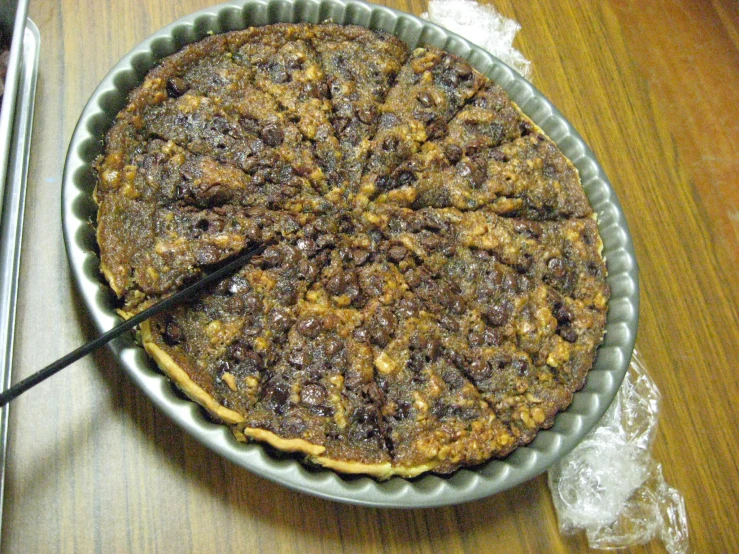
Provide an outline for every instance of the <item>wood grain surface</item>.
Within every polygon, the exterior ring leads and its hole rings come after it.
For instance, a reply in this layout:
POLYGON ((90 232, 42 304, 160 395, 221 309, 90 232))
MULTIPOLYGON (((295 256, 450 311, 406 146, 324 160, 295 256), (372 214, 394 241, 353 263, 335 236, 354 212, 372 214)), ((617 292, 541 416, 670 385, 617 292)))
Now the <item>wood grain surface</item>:
MULTIPOLYGON (((684 494, 695 552, 739 552, 739 432, 739 387, 736 376, 739 346, 739 5, 735 0, 540 0, 530 1, 498 0, 494 7, 523 25, 516 44, 534 66, 534 84, 564 113, 594 150, 620 197, 631 229, 640 266, 641 314, 637 346, 663 394, 662 415, 654 451, 668 482, 684 494)), ((80 362, 21 397, 12 405, 2 539, 2 552, 345 552, 349 553, 404 552, 587 552, 584 535, 561 537, 544 476, 487 499, 460 506, 425 510, 383 510, 346 506, 292 492, 237 467, 200 445, 163 416, 127 378, 107 350, 80 362)), ((41 57, 28 190, 15 360, 16 381, 94 337, 94 331, 71 281, 61 233, 60 186, 66 148, 80 112, 99 81, 127 51, 159 28, 210 3, 203 0, 32 0, 29 14, 41 31, 41 57)), ((425 2, 393 0, 387 5, 418 14, 425 10, 425 2)), ((656 540, 631 552, 665 552, 656 540)))

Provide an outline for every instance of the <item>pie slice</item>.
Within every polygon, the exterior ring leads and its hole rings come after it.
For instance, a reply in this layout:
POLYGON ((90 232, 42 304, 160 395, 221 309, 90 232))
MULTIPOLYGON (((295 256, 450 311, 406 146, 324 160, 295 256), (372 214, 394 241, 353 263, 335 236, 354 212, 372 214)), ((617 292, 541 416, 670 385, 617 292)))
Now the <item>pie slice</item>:
POLYGON ((448 123, 483 84, 483 77, 464 62, 452 55, 431 47, 415 49, 399 73, 395 84, 388 94, 385 103, 381 106, 377 130, 371 142, 368 160, 358 193, 358 201, 360 205, 389 188, 390 176, 397 166, 418 152, 425 141, 439 139, 448 133, 448 123))
POLYGON ((288 120, 293 121, 302 134, 305 143, 311 146, 315 157, 323 172, 322 179, 315 179, 322 184, 322 193, 334 188, 346 186, 340 148, 330 118, 332 109, 329 89, 319 55, 312 46, 311 41, 315 34, 314 27, 305 25, 276 25, 261 28, 258 41, 246 41, 234 57, 237 62, 254 71, 254 85, 273 97, 288 120))
POLYGON ((388 93, 408 55, 406 46, 399 40, 385 34, 372 32, 357 26, 325 26, 318 31, 312 41, 313 46, 320 56, 332 106, 331 119, 339 140, 343 157, 343 164, 349 182, 359 182, 370 147, 370 140, 374 136, 379 115, 379 107, 384 103, 388 93))
POLYGON ((422 150, 398 166, 389 176, 386 187, 387 191, 376 201, 422 209, 427 207, 444 208, 452 207, 461 210, 472 211, 484 208, 504 216, 543 221, 592 216, 592 210, 580 183, 577 171, 549 139, 533 128, 533 124, 523 117, 515 124, 509 126, 507 136, 497 127, 485 126, 491 136, 480 133, 466 133, 470 109, 457 117, 450 125, 450 134, 443 141, 425 143, 422 150), (513 140, 497 144, 493 137, 498 140, 508 138, 513 140), (514 138, 517 132, 523 129, 524 135, 514 138))

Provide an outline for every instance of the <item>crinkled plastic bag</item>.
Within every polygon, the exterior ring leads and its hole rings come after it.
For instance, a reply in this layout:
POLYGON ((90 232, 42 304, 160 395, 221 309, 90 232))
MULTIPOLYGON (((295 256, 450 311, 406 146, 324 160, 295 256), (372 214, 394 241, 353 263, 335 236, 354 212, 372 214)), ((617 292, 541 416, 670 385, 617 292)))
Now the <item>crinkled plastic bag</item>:
POLYGON ((680 493, 665 482, 660 465, 652 458, 651 449, 657 426, 660 400, 660 393, 648 374, 635 349, 629 369, 615 400, 598 425, 573 451, 549 471, 548 479, 562 534, 571 534, 584 529, 591 547, 601 549, 614 549, 647 543, 657 538, 661 539, 671 554, 689 552, 688 527, 684 501, 680 493))
POLYGON ((493 7, 481 5, 473 0, 429 0, 427 13, 422 13, 421 17, 448 29, 462 36, 471 42, 483 48, 517 71, 529 81, 531 77, 531 64, 521 53, 512 46, 515 36, 522 26, 516 21, 502 16, 493 7))

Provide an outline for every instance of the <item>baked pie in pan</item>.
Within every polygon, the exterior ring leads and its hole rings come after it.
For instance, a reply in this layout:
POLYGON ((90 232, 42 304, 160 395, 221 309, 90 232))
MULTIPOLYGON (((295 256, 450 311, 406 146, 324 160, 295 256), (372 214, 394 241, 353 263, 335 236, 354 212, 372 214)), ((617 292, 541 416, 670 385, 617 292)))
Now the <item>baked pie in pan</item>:
POLYGON ((144 347, 176 385, 242 440, 258 440, 343 473, 412 477, 428 471, 445 473, 505 456, 550 425, 584 383, 604 334, 609 292, 596 221, 575 167, 501 89, 458 57, 429 46, 412 50, 393 36, 359 27, 328 24, 276 24, 210 36, 162 60, 133 92, 106 136, 104 153, 96 162, 97 235, 103 275, 120 299, 123 316, 136 313, 200 276, 202 272, 258 243, 269 246, 240 271, 189 302, 151 319, 140 328, 144 347))

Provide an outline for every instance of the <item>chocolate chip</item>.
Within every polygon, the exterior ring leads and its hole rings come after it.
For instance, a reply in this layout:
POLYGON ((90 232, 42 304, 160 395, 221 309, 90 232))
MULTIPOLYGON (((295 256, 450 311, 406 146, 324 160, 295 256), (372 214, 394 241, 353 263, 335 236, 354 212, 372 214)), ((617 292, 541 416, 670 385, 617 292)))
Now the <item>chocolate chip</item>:
POLYGON ((306 259, 301 259, 297 266, 297 270, 300 276, 309 281, 313 281, 317 274, 318 274, 318 270, 315 264, 306 259))
POLYGON ((328 417, 333 415, 334 411, 332 407, 324 405, 319 405, 315 406, 311 406, 310 409, 315 413, 320 416, 328 417))
POLYGON ((327 357, 331 358, 337 355, 343 348, 343 343, 338 337, 332 336, 325 341, 323 348, 324 352, 327 357))
POLYGON ((359 249, 353 249, 351 253, 352 258, 354 262, 357 266, 362 266, 368 259, 371 253, 367 250, 357 248, 359 249))
POLYGON ((276 309, 271 312, 271 317, 272 327, 275 331, 280 332, 285 332, 291 327, 293 323, 293 318, 288 312, 276 309))
POLYGON ((390 309, 385 307, 380 307, 375 313, 368 325, 368 329, 372 342, 382 347, 386 346, 390 339, 395 329, 397 323, 397 319, 390 309))
POLYGON ((327 394, 325 389, 322 385, 315 383, 308 383, 303 388, 300 394, 301 402, 309 406, 316 406, 324 404, 327 398, 327 394))
POLYGON ((513 227, 516 232, 523 235, 528 238, 533 239, 538 239, 541 235, 543 231, 542 227, 538 222, 532 221, 516 221, 513 227))
POLYGON ((416 335, 411 337, 411 345, 419 352, 429 360, 432 361, 438 357, 441 351, 441 344, 437 337, 425 335, 416 335))
POLYGON ((303 67, 303 62, 297 55, 293 54, 286 57, 286 67, 292 71, 297 71, 303 67))
POLYGON ((396 407, 394 417, 399 420, 405 419, 409 417, 412 411, 412 405, 407 402, 399 402, 396 407))
POLYGON ((264 367, 260 355, 240 343, 237 343, 230 348, 230 355, 236 361, 230 366, 230 371, 238 377, 242 378, 262 371, 264 367))
POLYGON ((280 249, 276 246, 270 246, 262 253, 262 258, 268 267, 273 267, 277 266, 281 264, 283 260, 283 255, 280 249))
POLYGON ((279 415, 283 414, 290 395, 290 388, 289 384, 281 380, 272 380, 266 384, 262 391, 262 398, 265 403, 266 404, 279 415))
POLYGON ((489 377, 491 373, 491 369, 486 360, 479 358, 474 358, 470 363, 468 368, 468 372, 470 376, 473 380, 478 381, 489 377))
POLYGON ((445 148, 445 154, 447 158, 452 164, 456 164, 462 157, 463 151, 461 147, 455 144, 448 144, 445 148))
POLYGON ((232 344, 229 348, 229 354, 232 358, 238 362, 244 361, 248 354, 249 350, 245 344, 239 342, 232 344))
POLYGON ((166 89, 169 97, 174 98, 178 98, 185 94, 191 87, 181 78, 176 76, 167 80, 166 85, 166 89))
POLYGON ((503 342, 504 337, 502 333, 499 329, 495 328, 486 328, 483 333, 483 338, 485 343, 492 346, 500 346, 503 342))
POLYGON ((461 177, 469 181, 473 188, 478 188, 484 184, 487 179, 487 169, 484 162, 478 163, 472 159, 468 159, 457 164, 457 171, 460 176, 461 177))
POLYGON ((353 330, 353 338, 359 342, 369 342, 370 337, 367 329, 361 327, 353 330))
POLYGON ((503 325, 508 321, 512 307, 509 301, 503 300, 488 307, 484 314, 485 319, 490 325, 498 327, 503 325))
POLYGON ((309 238, 302 238, 297 241, 296 246, 305 256, 310 257, 314 256, 317 251, 317 247, 315 241, 309 238))
POLYGON ((425 361, 421 354, 415 353, 409 357, 406 363, 406 368, 411 372, 415 374, 412 379, 412 382, 419 383, 419 375, 422 371, 425 366, 425 361))
POLYGON ((377 191, 381 193, 390 189, 390 178, 385 175, 380 175, 375 181, 375 187, 377 191))
POLYGON ((359 371, 352 367, 347 367, 344 377, 344 381, 345 387, 349 390, 358 390, 362 385, 366 383, 367 379, 363 372, 359 371))
POLYGON ((316 338, 322 329, 322 323, 319 317, 312 315, 298 321, 297 331, 304 336, 310 338, 316 338))
POLYGON ((307 82, 303 87, 303 91, 306 96, 314 98, 321 98, 322 94, 321 86, 317 83, 311 82, 307 82))
POLYGON ((358 407, 351 415, 352 420, 356 423, 357 427, 364 428, 365 432, 369 431, 376 430, 378 423, 378 415, 376 409, 372 407, 358 407))
POLYGON ((396 324, 396 319, 390 308, 385 307, 381 307, 376 311, 375 316, 375 320, 382 326, 393 330, 396 324))
POLYGON ((166 323, 164 335, 164 340, 168 345, 173 346, 178 344, 182 342, 185 338, 184 333, 178 323, 176 323, 173 319, 166 323))
POLYGON ((292 364, 300 368, 308 366, 312 361, 312 356, 309 351, 301 350, 291 350, 288 356, 288 361, 292 364))
POLYGON ((410 269, 404 273, 405 280, 409 287, 414 288, 418 287, 423 281, 423 272, 419 269, 410 269))
POLYGON ((389 258, 396 263, 401 261, 407 256, 407 251, 405 247, 401 245, 394 245, 389 249, 388 254, 389 258))
POLYGON ((470 66, 463 62, 459 62, 455 64, 455 68, 459 76, 464 79, 472 75, 472 70, 470 66))
POLYGON ((559 325, 569 325, 573 319, 573 315, 570 309, 564 305, 560 303, 556 303, 553 307, 553 315, 557 320, 559 325))
POLYGON ((473 185, 477 188, 481 187, 485 183, 487 179, 487 167, 483 160, 483 162, 477 163, 474 164, 474 170, 471 176, 471 180, 473 185))
POLYGON ((465 309, 465 305, 464 301, 459 295, 454 295, 450 296, 444 304, 451 312, 458 315, 463 313, 465 309))
POLYGON ((264 142, 268 145, 272 147, 277 147, 283 142, 284 138, 284 132, 281 128, 273 124, 271 124, 264 127, 261 132, 260 136, 264 142))
POLYGON ((417 317, 419 310, 417 301, 408 298, 404 298, 400 300, 396 309, 396 313, 401 317, 404 318, 417 317))
POLYGON ((558 328, 557 333, 566 341, 571 343, 575 343, 578 338, 577 332, 570 326, 563 326, 558 328))
POLYGON ((298 292, 297 284, 295 280, 286 275, 281 275, 273 289, 273 293, 278 301, 284 306, 289 306, 293 305, 297 302, 298 292))
POLYGON ((254 118, 245 116, 240 116, 238 122, 242 129, 247 133, 255 136, 259 134, 260 126, 258 120, 254 118))
POLYGON ((515 273, 506 273, 503 278, 502 282, 502 286, 505 291, 514 292, 518 292, 519 288, 519 276, 515 273))
POLYGON ((448 126, 446 122, 442 120, 437 120, 432 123, 427 127, 426 131, 429 139, 438 139, 446 135, 448 131, 448 126))
POLYGON ((547 264, 547 266, 552 275, 555 279, 559 279, 563 278, 566 274, 566 266, 564 260, 555 257, 550 259, 547 264))
POLYGON ((588 262, 586 267, 588 274, 594 277, 601 278, 603 277, 603 270, 601 266, 593 262, 588 262))
POLYGON ((456 88, 459 84, 459 76, 457 72, 452 69, 448 69, 441 74, 439 80, 442 85, 448 88, 456 88))
POLYGON ((252 315, 256 315, 261 314, 263 307, 263 302, 257 295, 253 294, 249 294, 245 299, 244 306, 248 313, 252 315))
POLYGON ((289 414, 284 420, 284 427, 285 432, 289 435, 296 436, 300 436, 308 429, 308 425, 306 423, 301 417, 296 414, 289 414))
POLYGON ((343 134, 351 122, 351 119, 343 117, 336 117, 333 121, 332 125, 337 134, 343 134))
POLYGON ((356 277, 352 274, 348 272, 340 271, 330 278, 326 284, 326 288, 331 295, 338 296, 344 293, 350 285, 354 284, 356 277))
POLYGON ((392 135, 384 138, 380 145, 381 149, 386 152, 396 152, 400 143, 400 139, 396 136, 392 135))
POLYGON ((470 346, 474 347, 478 347, 482 345, 484 341, 482 334, 478 332, 474 331, 469 334, 468 339, 470 346))
POLYGON ((361 288, 367 297, 371 298, 379 296, 383 293, 385 285, 385 280, 382 275, 373 273, 366 273, 362 276, 361 283, 361 288))
POLYGON ((438 235, 426 232, 422 234, 419 241, 423 247, 424 247, 429 251, 433 251, 439 248, 442 242, 442 240, 438 235))
POLYGON ((258 243, 262 241, 262 232, 258 225, 257 225, 252 222, 248 222, 244 231, 245 234, 249 241, 253 243, 258 243))
POLYGON ((199 265, 208 265, 216 263, 219 259, 219 249, 213 245, 209 244, 204 244, 195 250, 194 254, 196 260, 199 265))
POLYGON ((304 259, 300 249, 290 245, 283 245, 283 258, 285 263, 290 266, 295 266, 300 260, 304 259))
POLYGON ((461 162, 457 167, 457 171, 460 177, 465 178, 469 177, 472 173, 473 170, 472 165, 469 161, 461 162))

